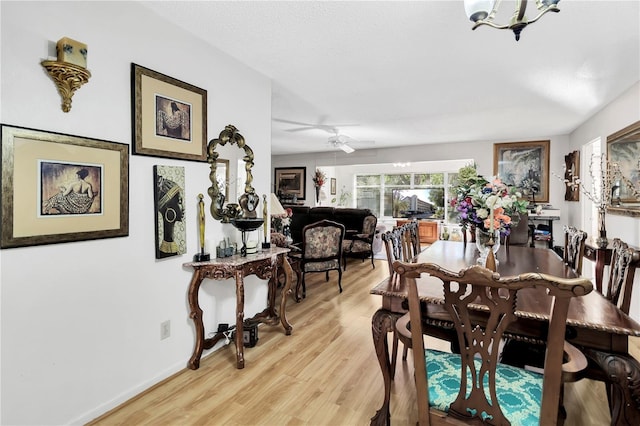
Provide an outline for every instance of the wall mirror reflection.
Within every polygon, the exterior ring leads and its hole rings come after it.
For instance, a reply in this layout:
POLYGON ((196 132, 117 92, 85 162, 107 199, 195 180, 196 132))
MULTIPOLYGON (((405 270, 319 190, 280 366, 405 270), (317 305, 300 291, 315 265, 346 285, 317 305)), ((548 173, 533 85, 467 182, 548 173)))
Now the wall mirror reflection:
POLYGON ((608 209, 608 213, 630 216, 640 216, 640 120, 611 135, 607 139, 607 159, 610 165, 616 169, 615 181, 610 183, 612 187, 611 204, 608 209))

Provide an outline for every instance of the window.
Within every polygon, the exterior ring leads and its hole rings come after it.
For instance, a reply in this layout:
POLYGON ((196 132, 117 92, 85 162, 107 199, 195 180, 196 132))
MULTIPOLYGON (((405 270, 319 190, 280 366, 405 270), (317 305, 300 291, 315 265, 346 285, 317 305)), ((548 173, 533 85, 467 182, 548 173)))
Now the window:
POLYGON ((457 223, 457 215, 455 211, 451 212, 448 207, 449 189, 454 181, 456 173, 408 173, 386 174, 368 174, 356 175, 356 186, 355 191, 356 207, 370 209, 377 217, 395 217, 393 195, 401 192, 397 190, 412 190, 427 189, 429 201, 433 206, 433 213, 430 219, 446 220, 447 223, 457 223))

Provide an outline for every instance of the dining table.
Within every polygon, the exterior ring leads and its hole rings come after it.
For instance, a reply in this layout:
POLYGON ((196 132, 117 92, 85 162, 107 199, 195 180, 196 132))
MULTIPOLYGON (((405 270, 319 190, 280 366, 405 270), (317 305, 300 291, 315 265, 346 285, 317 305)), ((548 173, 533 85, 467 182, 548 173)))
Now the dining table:
MULTIPOLYGON (((640 324, 628 316, 596 290, 586 295, 572 298, 567 319, 566 340, 583 351, 590 361, 590 370, 584 375, 602 380, 607 384, 612 424, 640 424, 640 363, 628 354, 629 336, 640 336, 640 324)), ((372 332, 374 345, 384 381, 383 404, 371 420, 372 425, 390 425, 390 400, 392 376, 387 335, 395 330, 395 322, 407 312, 407 290, 395 272, 371 289, 370 294, 381 296, 381 306, 372 316, 372 332)), ((502 245, 496 254, 496 272, 504 277, 530 272, 542 273, 563 278, 577 278, 576 272, 564 263, 561 257, 551 249, 502 245)), ((508 330, 511 335, 533 343, 544 343, 551 307, 551 298, 541 296, 539 288, 528 288, 518 291, 516 310, 516 320, 508 330)), ((434 263, 455 273, 478 263, 479 253, 474 243, 438 240, 410 261, 420 263, 434 263)), ((430 277, 422 277, 417 280, 421 300, 428 300, 427 316, 432 316, 430 323, 436 337, 447 336, 447 319, 437 307, 442 298, 442 284, 430 277)))

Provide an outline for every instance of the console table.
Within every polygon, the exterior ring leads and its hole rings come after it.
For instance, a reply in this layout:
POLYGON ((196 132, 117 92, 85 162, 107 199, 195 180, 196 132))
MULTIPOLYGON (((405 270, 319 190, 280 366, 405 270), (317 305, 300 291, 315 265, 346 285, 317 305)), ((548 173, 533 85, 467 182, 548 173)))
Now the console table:
POLYGON ((235 330, 236 364, 238 369, 244 368, 244 351, 243 334, 244 312, 244 276, 255 275, 259 278, 269 280, 268 287, 267 308, 249 320, 253 322, 277 325, 280 321, 287 335, 291 335, 292 327, 286 319, 286 295, 289 293, 292 279, 292 269, 287 259, 288 248, 273 247, 245 257, 239 255, 202 262, 190 262, 182 265, 194 269, 188 292, 188 298, 190 309, 190 316, 194 322, 196 339, 193 353, 188 363, 188 367, 193 370, 198 369, 203 350, 212 348, 223 337, 222 333, 218 333, 213 337, 205 339, 205 332, 202 317, 203 311, 200 307, 198 297, 199 289, 204 279, 223 280, 234 278, 236 287, 236 319, 235 330), (276 310, 275 303, 278 271, 278 267, 283 267, 285 274, 285 283, 282 289, 279 314, 276 310))
MULTIPOLYGON (((534 214, 528 216, 529 220, 532 224, 537 221, 547 222, 548 227, 550 233, 548 243, 548 248, 553 249, 554 240, 553 233, 553 221, 560 220, 560 216, 557 214, 545 214, 545 210, 539 215, 534 214)), ((535 247, 535 232, 531 239, 530 247, 535 247)))
MULTIPOLYGON (((418 230, 420 242, 429 244, 434 242, 439 239, 438 222, 434 221, 426 220, 418 220, 418 230)), ((395 222, 398 227, 410 222, 411 220, 400 219, 395 222)))

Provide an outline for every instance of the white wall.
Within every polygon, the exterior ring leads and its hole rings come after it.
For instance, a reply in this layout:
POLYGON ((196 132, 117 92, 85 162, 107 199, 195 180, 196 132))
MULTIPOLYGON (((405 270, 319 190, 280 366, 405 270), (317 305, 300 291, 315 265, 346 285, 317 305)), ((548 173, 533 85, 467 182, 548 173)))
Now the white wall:
MULTIPOLYGON (((194 346, 194 328, 188 312, 187 291, 192 271, 182 267, 197 250, 196 196, 210 185, 208 164, 135 155, 130 157, 129 207, 130 229, 128 237, 3 250, 0 254, 1 302, 1 404, 0 423, 16 425, 50 425, 84 423, 185 367, 194 346), (152 165, 185 166, 187 254, 163 260, 155 260, 154 243, 152 165), (171 338, 160 341, 160 322, 171 320, 171 338)), ((132 62, 208 90, 208 140, 214 139, 227 123, 236 125, 255 152, 254 186, 260 195, 269 191, 271 173, 270 140, 271 110, 271 81, 159 18, 137 2, 1 2, 1 104, 0 119, 1 123, 132 144, 130 69, 132 62), (39 62, 55 55, 55 41, 66 36, 88 44, 88 67, 93 77, 75 93, 70 113, 62 113, 57 89, 39 62)), ((214 330, 219 322, 235 322, 235 289, 233 282, 219 283, 207 281, 201 291, 201 305, 205 307, 205 326, 214 330)), ((266 284, 257 278, 247 283, 245 314, 252 315, 266 305, 266 284)), ((207 238, 218 242, 226 233, 237 239, 235 229, 207 219, 207 238)))

